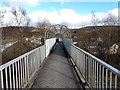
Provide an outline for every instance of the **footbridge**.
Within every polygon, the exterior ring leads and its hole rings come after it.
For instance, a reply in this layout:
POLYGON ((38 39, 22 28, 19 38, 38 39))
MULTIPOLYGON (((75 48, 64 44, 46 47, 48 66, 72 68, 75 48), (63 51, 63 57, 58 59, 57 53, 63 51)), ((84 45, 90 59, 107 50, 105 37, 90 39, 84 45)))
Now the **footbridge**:
POLYGON ((74 45, 72 40, 70 31, 66 26, 60 25, 54 25, 56 26, 51 26, 45 33, 45 44, 18 57, 0 66, 0 87, 1 89, 10 88, 57 88, 68 88, 87 89, 98 88, 120 89, 120 71, 117 69, 106 63, 94 56, 78 47, 74 45))

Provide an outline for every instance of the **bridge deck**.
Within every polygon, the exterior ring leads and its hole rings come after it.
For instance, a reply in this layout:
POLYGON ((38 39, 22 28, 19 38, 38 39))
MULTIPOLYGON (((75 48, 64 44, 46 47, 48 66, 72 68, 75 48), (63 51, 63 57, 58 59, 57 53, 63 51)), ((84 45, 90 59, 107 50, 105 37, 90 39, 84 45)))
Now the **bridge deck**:
POLYGON ((56 49, 51 53, 47 59, 47 60, 40 72, 33 85, 32 88, 81 88, 81 87, 77 80, 74 72, 72 68, 71 69, 71 65, 67 58, 64 48, 63 48, 61 43, 59 43, 58 45, 57 43, 56 49))

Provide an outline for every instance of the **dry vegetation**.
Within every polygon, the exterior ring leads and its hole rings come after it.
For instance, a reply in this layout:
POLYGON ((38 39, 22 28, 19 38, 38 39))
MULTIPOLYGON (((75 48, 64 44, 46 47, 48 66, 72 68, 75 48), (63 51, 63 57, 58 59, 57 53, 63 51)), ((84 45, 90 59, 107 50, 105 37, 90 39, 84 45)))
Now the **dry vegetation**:
POLYGON ((76 33, 76 37, 78 37, 73 39, 76 41, 77 41, 77 46, 78 46, 83 49, 87 51, 101 59, 106 62, 119 69, 120 69, 120 37, 119 39, 120 33, 119 27, 120 29, 120 27, 116 26, 97 26, 96 28, 92 27, 87 27, 76 30, 75 29, 76 33), (110 51, 110 47, 114 44, 117 44, 119 47, 117 50, 117 53, 112 53, 111 55, 110 51))
POLYGON ((4 45, 8 43, 17 41, 18 42, 9 47, 5 49, 2 53, 2 62, 5 63, 8 61, 13 59, 33 49, 43 44, 44 44, 44 34, 45 30, 43 28, 27 27, 19 27, 12 26, 8 27, 4 27, 1 29, 0 30, 2 30, 2 44, 4 45), (22 32, 23 36, 22 41, 21 40, 21 33, 19 29, 20 28, 24 31, 22 32), (38 44, 32 42, 30 42, 35 40, 36 42, 39 41, 40 42, 41 40, 41 43, 36 43, 38 44), (41 38, 42 39, 37 40, 39 39, 37 38, 41 38))

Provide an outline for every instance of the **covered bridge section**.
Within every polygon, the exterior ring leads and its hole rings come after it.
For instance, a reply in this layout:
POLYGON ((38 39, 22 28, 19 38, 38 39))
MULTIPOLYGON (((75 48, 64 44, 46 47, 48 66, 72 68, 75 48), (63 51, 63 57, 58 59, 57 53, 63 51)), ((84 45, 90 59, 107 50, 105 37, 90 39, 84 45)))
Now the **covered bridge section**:
POLYGON ((59 39, 62 38, 71 38, 71 32, 68 28, 68 27, 64 25, 56 24, 57 25, 53 25, 49 27, 45 33, 45 37, 46 39, 55 37, 59 39))

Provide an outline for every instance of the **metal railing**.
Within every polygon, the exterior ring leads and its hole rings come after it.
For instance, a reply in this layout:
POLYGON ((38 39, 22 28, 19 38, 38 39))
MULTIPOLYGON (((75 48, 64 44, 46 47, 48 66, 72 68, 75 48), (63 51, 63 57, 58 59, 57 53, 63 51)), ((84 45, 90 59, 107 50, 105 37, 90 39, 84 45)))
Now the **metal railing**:
MULTIPOLYGON (((48 50, 46 50, 48 46, 47 45, 47 44, 44 45, 39 47, 29 52, 25 53, 25 54, 18 57, 0 66, 0 88, 22 88, 26 87, 38 69, 42 64, 42 63, 45 58, 46 56, 47 58, 46 54, 46 51, 48 51, 47 53, 51 53, 50 52, 49 50, 51 49, 48 50)), ((55 43, 54 41, 56 40, 53 38, 53 42, 51 46, 52 47, 55 43)), ((52 42, 52 39, 49 40, 52 42)))
POLYGON ((94 56, 87 52, 72 44, 71 40, 69 39, 64 39, 63 41, 66 48, 68 52, 76 64, 76 65, 79 70, 79 71, 82 75, 85 80, 86 84, 87 82, 88 84, 91 88, 111 88, 109 89, 116 88, 120 88, 120 70, 117 69, 108 64, 94 56))
POLYGON ((53 38, 45 40, 46 50, 46 57, 49 55, 50 51, 56 42, 56 38, 53 38))

